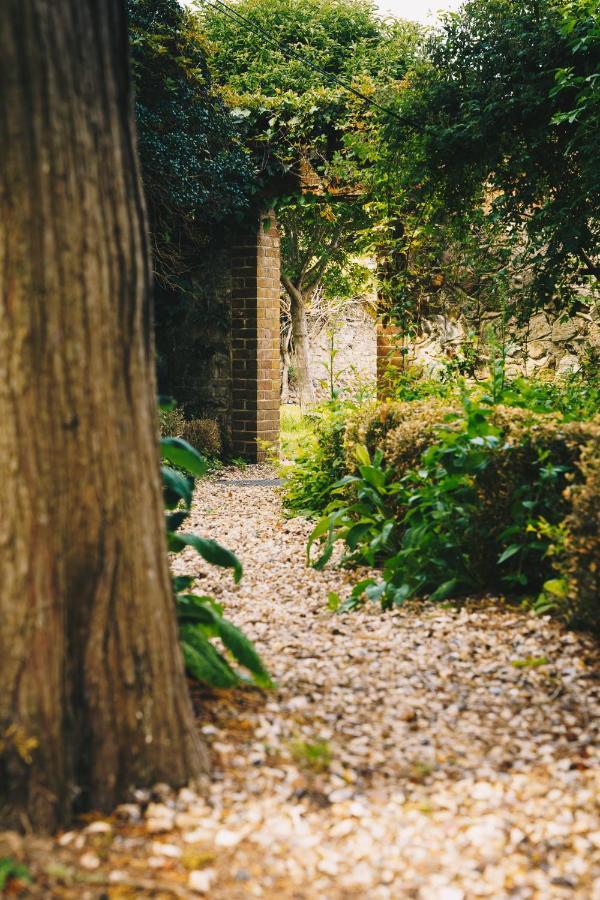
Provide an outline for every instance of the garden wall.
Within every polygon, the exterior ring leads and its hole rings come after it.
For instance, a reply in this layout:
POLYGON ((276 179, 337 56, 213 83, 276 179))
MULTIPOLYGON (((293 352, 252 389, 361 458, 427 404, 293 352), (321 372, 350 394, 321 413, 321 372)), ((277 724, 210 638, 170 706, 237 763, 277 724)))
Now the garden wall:
MULTIPOLYGON (((598 309, 590 305, 582 308, 575 316, 564 318, 545 312, 536 313, 526 326, 520 327, 514 322, 509 322, 504 329, 508 376, 529 375, 545 370, 561 374, 579 369, 585 360, 600 353, 600 315, 598 309)), ((458 358, 473 335, 483 339, 480 351, 480 361, 483 368, 489 353, 484 339, 491 329, 498 338, 503 331, 500 313, 486 313, 479 319, 463 317, 453 318, 439 314, 423 321, 420 335, 406 343, 406 360, 408 365, 418 365, 430 372, 438 371, 449 361, 458 358)), ((401 365, 403 357, 398 344, 398 330, 392 327, 378 326, 378 366, 380 379, 388 365, 401 365)))
POLYGON ((279 365, 279 238, 274 217, 270 212, 250 227, 213 243, 206 251, 196 268, 173 286, 157 286, 157 321, 156 325, 159 391, 174 398, 188 418, 215 418, 220 426, 225 452, 255 460, 264 457, 264 442, 274 443, 278 440, 280 382, 279 365))

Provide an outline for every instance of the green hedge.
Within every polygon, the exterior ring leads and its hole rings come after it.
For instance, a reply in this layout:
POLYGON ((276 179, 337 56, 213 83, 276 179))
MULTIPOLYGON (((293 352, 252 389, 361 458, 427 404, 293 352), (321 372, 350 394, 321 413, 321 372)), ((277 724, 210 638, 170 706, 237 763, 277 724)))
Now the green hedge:
POLYGON ((527 596, 542 611, 553 611, 573 621, 600 625, 600 416, 585 422, 567 421, 559 413, 541 413, 520 407, 485 404, 472 392, 460 403, 438 398, 401 402, 376 403, 349 412, 343 442, 346 481, 329 492, 330 504, 314 538, 329 549, 336 538, 347 542, 349 560, 383 566, 384 583, 366 585, 372 596, 382 597, 386 606, 410 596, 447 596, 491 590, 527 596))

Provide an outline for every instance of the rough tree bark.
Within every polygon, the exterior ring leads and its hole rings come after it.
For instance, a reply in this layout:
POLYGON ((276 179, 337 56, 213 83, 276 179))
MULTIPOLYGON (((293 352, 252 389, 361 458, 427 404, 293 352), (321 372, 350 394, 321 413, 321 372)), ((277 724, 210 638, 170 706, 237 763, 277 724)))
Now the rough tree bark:
POLYGON ((106 810, 122 798, 130 786, 162 780, 178 786, 206 772, 206 754, 195 730, 178 646, 166 554, 156 440, 154 360, 149 301, 149 251, 132 124, 125 0, 4 0, 0 22, 0 471, 0 825, 51 829, 67 821, 74 805, 106 810))
POLYGON ((306 310, 307 301, 301 290, 288 278, 282 275, 282 283, 290 298, 292 329, 292 334, 297 371, 296 376, 301 406, 309 406, 317 402, 312 378, 312 371, 310 355, 310 343, 306 310))

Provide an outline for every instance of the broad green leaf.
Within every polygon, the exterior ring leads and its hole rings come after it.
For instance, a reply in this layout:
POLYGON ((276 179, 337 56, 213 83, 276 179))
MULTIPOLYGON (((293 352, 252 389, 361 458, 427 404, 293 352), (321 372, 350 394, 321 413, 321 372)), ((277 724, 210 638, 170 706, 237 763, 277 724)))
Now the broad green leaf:
POLYGON ((352 551, 355 550, 363 538, 368 534, 372 527, 372 523, 356 523, 348 532, 345 539, 348 546, 352 551))
POLYGON ((520 544, 513 544, 507 548, 500 556, 498 559, 498 564, 501 564, 506 561, 512 557, 522 549, 520 544))
POLYGON ((355 456, 360 465, 365 466, 371 465, 371 460, 370 455, 366 446, 362 445, 358 445, 355 450, 355 456))
POLYGON ((182 439, 177 437, 166 437, 161 439, 160 444, 160 448, 162 459, 185 470, 195 476, 201 477, 206 474, 208 467, 208 461, 197 452, 189 443, 182 439))
POLYGON ((351 595, 352 598, 358 598, 362 596, 367 588, 377 584, 374 578, 368 578, 360 581, 355 584, 352 590, 351 595))
POLYGON ((218 624, 219 635, 223 643, 232 654, 238 663, 245 667, 252 675, 256 684, 263 688, 271 688, 273 684, 269 675, 251 641, 235 626, 225 619, 221 619, 218 624))
POLYGON ((234 582, 239 583, 243 573, 242 564, 234 553, 215 541, 191 533, 175 534, 168 534, 170 549, 176 552, 186 546, 192 546, 202 558, 211 564, 226 568, 233 568, 234 582))
POLYGON ((165 521, 167 530, 173 532, 177 531, 178 529, 189 516, 189 512, 186 510, 180 510, 178 511, 172 512, 165 517, 165 521))
POLYGON ((351 475, 346 475, 334 483, 331 488, 327 488, 327 490, 332 492, 350 484, 358 482, 360 479, 355 476, 351 475))
POLYGON ((443 600, 451 596, 458 584, 458 578, 452 578, 439 585, 439 587, 432 593, 430 595, 429 599, 433 601, 443 600))
POLYGON ((381 470, 371 466, 361 466, 359 471, 364 480, 378 490, 384 489, 385 484, 385 474, 381 470))
POLYGON ((326 546, 326 548, 321 556, 317 559, 311 563, 312 568, 316 569, 318 571, 322 571, 327 563, 328 563, 332 555, 334 547, 334 542, 329 542, 326 546))
POLYGON ((218 621, 220 617, 216 614, 210 606, 202 602, 202 598, 192 594, 182 594, 177 597, 177 619, 180 625, 188 623, 197 623, 209 626, 214 629, 215 634, 218 634, 218 621))
POLYGON ((193 576, 183 575, 179 575, 172 578, 173 589, 175 594, 178 594, 183 591, 188 590, 191 588, 195 580, 193 576))
POLYGON ((385 591, 386 587, 386 582, 381 580, 380 582, 366 586, 365 593, 368 599, 372 601, 379 601, 383 595, 385 591))
POLYGON ((212 686, 224 688, 236 686, 239 682, 239 678, 227 662, 201 631, 201 626, 185 625, 181 629, 181 645, 186 668, 191 675, 199 680, 212 686))
POLYGON ((161 471, 166 505, 170 509, 175 508, 180 501, 183 501, 187 508, 191 507, 194 484, 193 480, 174 469, 168 466, 162 466, 161 471))
POLYGON ((329 531, 329 517, 324 517, 319 520, 317 524, 311 533, 309 537, 309 547, 317 539, 325 534, 329 531))
POLYGON ((413 587, 405 583, 392 590, 392 603, 396 606, 401 606, 413 593, 413 587))
POLYGON ((551 579, 544 582, 543 588, 546 593, 558 598, 563 599, 567 597, 569 592, 569 588, 566 579, 560 578, 558 579, 551 579))

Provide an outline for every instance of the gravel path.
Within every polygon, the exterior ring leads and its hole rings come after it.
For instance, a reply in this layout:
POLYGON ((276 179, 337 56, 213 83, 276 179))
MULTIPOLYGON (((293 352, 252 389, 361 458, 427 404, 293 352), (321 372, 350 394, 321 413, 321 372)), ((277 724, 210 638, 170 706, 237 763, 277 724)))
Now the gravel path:
MULTIPOLYGON (((221 779, 212 792, 216 809, 237 835, 244 834, 227 867, 235 880, 213 886, 211 897, 384 898, 414 897, 424 900, 457 900, 468 897, 600 898, 599 744, 600 672, 598 649, 590 638, 570 633, 544 619, 477 603, 462 610, 414 607, 384 616, 376 608, 342 616, 326 610, 328 591, 347 593, 351 575, 332 568, 321 574, 304 566, 308 522, 283 519, 277 489, 266 486, 204 482, 192 525, 238 551, 246 570, 239 587, 190 556, 184 562, 202 576, 202 588, 222 601, 229 616, 253 638, 278 683, 278 690, 261 705, 210 705, 216 719, 205 727, 221 779)), ((272 478, 272 472, 257 467, 228 475, 234 480, 272 478)))
POLYGON ((186 788, 176 796, 162 785, 120 808, 115 816, 66 834, 43 851, 39 842, 22 846, 14 835, 0 841, 0 852, 33 861, 37 885, 31 896, 78 898, 198 897, 204 894, 215 900, 364 900, 465 900, 478 897, 600 900, 599 759, 600 657, 592 638, 565 631, 555 623, 494 605, 468 604, 462 609, 414 606, 384 615, 376 608, 339 616, 326 610, 329 591, 348 592, 353 576, 334 567, 321 574, 304 566, 308 522, 283 519, 277 486, 259 483, 274 476, 268 468, 232 470, 201 485, 190 527, 237 550, 246 570, 240 586, 187 550, 175 560, 179 571, 196 572, 201 590, 218 598, 228 614, 255 641, 279 687, 267 695, 251 688, 225 692, 194 691, 201 726, 213 754, 214 774, 208 804, 186 788))

